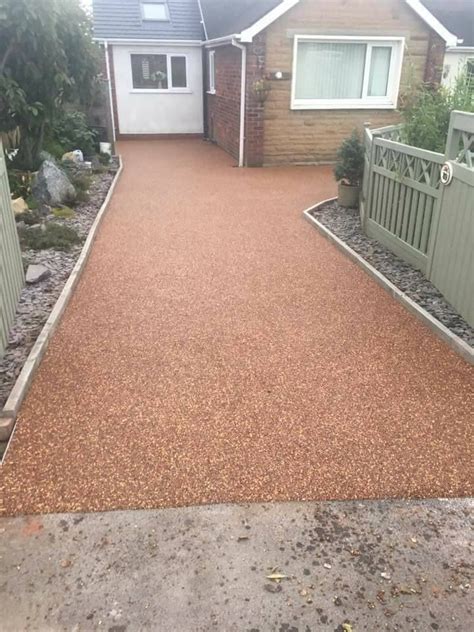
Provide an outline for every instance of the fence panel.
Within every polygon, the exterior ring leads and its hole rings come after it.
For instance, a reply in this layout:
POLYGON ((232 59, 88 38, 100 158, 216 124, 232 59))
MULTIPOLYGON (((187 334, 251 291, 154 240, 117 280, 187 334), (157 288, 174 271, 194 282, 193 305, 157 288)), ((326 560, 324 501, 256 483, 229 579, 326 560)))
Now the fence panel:
POLYGON ((3 353, 8 339, 8 333, 14 317, 19 296, 24 283, 24 275, 21 255, 15 221, 11 205, 11 199, 6 168, 4 152, 0 141, 0 358, 3 353))
MULTIPOLYGON (((368 235, 378 240, 399 256, 424 272, 427 271, 429 242, 438 209, 440 194, 439 184, 441 167, 444 161, 443 155, 409 146, 374 134, 371 147, 372 163, 370 170, 364 227, 368 235)), ((388 132, 393 137, 397 128, 389 128, 388 132)))
POLYGON ((451 163, 453 170, 453 179, 451 183, 443 188, 439 222, 436 235, 429 272, 429 277, 432 282, 467 322, 474 326, 474 169, 459 163, 451 163))

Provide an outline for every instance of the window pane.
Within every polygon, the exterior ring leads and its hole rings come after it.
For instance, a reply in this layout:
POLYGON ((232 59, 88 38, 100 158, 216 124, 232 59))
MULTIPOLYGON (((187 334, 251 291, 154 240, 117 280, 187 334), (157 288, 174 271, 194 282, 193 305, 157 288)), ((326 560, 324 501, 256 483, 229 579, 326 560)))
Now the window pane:
POLYGON ((167 66, 167 60, 166 55, 136 55, 131 55, 132 69, 133 87, 140 89, 168 89, 167 66))
POLYGON ((387 91, 389 74, 392 50, 391 47, 373 46, 372 52, 369 77, 368 92, 368 96, 387 96, 387 91))
POLYGON ((143 3, 143 18, 146 20, 168 20, 166 5, 163 3, 143 3))
POLYGON ((172 87, 177 88, 187 88, 186 65, 186 61, 185 57, 171 57, 172 86, 172 87))
POLYGON ((357 99, 362 97, 362 92, 366 50, 366 44, 352 43, 338 43, 298 42, 298 49, 296 79, 296 99, 357 99))

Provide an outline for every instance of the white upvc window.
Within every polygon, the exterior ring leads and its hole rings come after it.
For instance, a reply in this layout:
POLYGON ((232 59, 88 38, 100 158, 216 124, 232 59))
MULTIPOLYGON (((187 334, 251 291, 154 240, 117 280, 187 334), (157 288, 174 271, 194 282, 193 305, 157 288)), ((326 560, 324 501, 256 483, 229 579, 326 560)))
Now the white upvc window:
POLYGON ((296 35, 294 43, 293 71, 291 105, 291 109, 396 109, 398 96, 403 57, 404 37, 356 36, 314 36, 296 35))
POLYGON ((169 21, 169 16, 167 4, 164 2, 154 2, 151 0, 150 1, 142 2, 142 16, 143 20, 148 21, 169 21))
POLYGON ((186 55, 180 54, 147 54, 131 53, 132 86, 134 92, 189 92, 188 86, 187 59, 186 55))
POLYGON ((215 86, 215 50, 210 50, 208 56, 208 92, 211 94, 215 94, 216 91, 215 86))

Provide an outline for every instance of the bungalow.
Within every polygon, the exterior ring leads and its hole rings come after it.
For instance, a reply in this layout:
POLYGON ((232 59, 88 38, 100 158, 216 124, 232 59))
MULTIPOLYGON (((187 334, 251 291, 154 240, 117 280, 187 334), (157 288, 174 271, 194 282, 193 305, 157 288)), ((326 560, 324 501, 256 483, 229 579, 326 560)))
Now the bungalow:
POLYGON ((417 0, 94 0, 94 32, 104 51, 104 71, 109 81, 114 134, 118 138, 159 138, 177 135, 199 135, 214 141, 237 159, 239 165, 256 166, 293 163, 302 164, 328 162, 334 159, 337 147, 351 131, 367 122, 379 126, 396 122, 399 97, 407 85, 425 81, 440 82, 445 47, 456 45, 457 39, 417 0))

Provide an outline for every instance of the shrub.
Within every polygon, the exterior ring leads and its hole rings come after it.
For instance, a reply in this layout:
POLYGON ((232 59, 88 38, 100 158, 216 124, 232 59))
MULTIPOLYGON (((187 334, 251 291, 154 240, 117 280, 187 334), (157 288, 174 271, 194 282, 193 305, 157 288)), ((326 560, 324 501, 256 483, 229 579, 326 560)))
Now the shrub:
POLYGON ((337 160, 334 172, 336 180, 352 186, 360 186, 362 180, 364 167, 364 148, 359 139, 357 132, 355 130, 351 136, 342 143, 337 153, 337 160))
POLYGON ((79 244, 82 240, 74 229, 60 224, 51 222, 42 227, 22 228, 18 230, 20 241, 22 247, 35 250, 52 249, 56 250, 67 251, 74 245, 79 244))
POLYGON ((31 187, 33 178, 32 173, 18 170, 8 170, 8 178, 10 190, 13 198, 21 197, 26 200, 31 194, 31 187))
POLYGON ((402 112, 403 121, 402 136, 402 141, 407 144, 440 153, 444 153, 448 134, 450 117, 452 110, 460 110, 474 113, 474 92, 465 72, 459 75, 452 89, 436 86, 424 85, 408 97, 407 102, 402 112))
POLYGON ((22 222, 28 226, 32 226, 38 224, 42 221, 42 217, 40 213, 35 210, 31 211, 27 211, 15 215, 15 220, 18 222, 22 222))
POLYGON ((86 157, 95 153, 96 135, 94 131, 88 126, 86 117, 82 112, 76 111, 64 111, 56 119, 50 131, 49 141, 64 150, 61 155, 66 152, 78 149, 82 151, 86 157))

